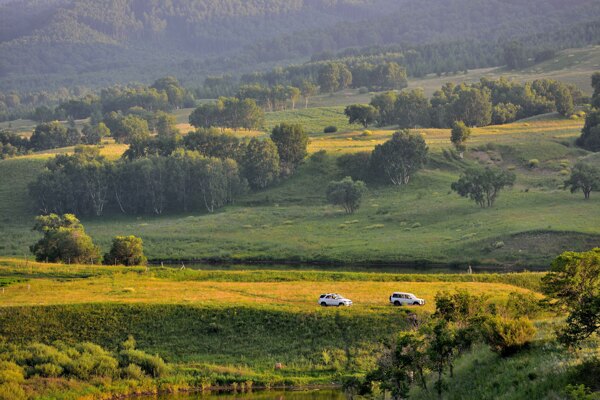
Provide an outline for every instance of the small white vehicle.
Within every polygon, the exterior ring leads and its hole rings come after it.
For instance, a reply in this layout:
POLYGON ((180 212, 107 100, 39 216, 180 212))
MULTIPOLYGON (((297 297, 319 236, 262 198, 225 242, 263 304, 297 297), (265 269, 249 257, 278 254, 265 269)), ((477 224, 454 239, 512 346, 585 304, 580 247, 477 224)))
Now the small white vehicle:
POLYGON ((396 306, 409 305, 425 305, 425 300, 416 297, 414 294, 410 293, 398 292, 393 292, 389 299, 391 304, 396 306))
POLYGON ((338 294, 331 293, 329 294, 321 294, 318 300, 318 304, 322 306, 350 306, 353 304, 352 301, 338 294))

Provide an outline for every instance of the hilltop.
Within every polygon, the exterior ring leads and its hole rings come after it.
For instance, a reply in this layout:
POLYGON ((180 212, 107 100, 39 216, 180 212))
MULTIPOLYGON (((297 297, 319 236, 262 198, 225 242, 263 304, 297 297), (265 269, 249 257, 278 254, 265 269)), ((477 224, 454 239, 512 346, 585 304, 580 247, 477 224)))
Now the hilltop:
MULTIPOLYGON (((270 66, 305 59, 317 53, 335 51, 349 47, 400 44, 414 45, 462 40, 491 43, 555 32, 560 29, 596 21, 600 15, 600 6, 592 0, 556 1, 505 2, 498 0, 474 3, 466 0, 442 1, 438 0, 414 1, 371 0, 301 1, 180 0, 168 2, 128 0, 121 2, 83 0, 27 0, 0 2, 0 89, 20 88, 37 89, 76 84, 94 86, 137 80, 147 81, 167 72, 175 73, 185 83, 200 82, 206 75, 227 72, 248 72, 270 66)), ((544 46, 550 39, 536 38, 544 46)))

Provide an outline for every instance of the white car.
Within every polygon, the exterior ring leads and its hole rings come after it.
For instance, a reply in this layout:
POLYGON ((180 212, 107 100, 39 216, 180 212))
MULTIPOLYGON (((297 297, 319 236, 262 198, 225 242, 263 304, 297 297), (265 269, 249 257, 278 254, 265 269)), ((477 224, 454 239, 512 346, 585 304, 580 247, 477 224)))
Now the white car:
POLYGON ((416 297, 414 294, 410 293, 398 292, 393 292, 389 299, 391 304, 396 306, 407 305, 425 305, 425 300, 416 297))
POLYGON ((329 294, 321 294, 319 298, 318 303, 322 306, 350 306, 353 304, 352 301, 338 294, 331 293, 329 294))

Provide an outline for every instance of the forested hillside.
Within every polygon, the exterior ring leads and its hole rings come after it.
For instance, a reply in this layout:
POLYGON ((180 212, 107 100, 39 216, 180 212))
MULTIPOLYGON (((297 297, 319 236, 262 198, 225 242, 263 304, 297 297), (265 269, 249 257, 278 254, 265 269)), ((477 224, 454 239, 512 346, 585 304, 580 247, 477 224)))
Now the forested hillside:
POLYGON ((297 0, 293 1, 273 0, 165 0, 14 0, 0 2, 0 88, 25 90, 75 85, 95 86, 134 80, 149 80, 170 72, 176 74, 184 84, 201 82, 208 75, 230 71, 234 73, 249 72, 279 63, 307 59, 317 53, 336 51, 356 46, 390 45, 411 46, 452 41, 462 41, 495 43, 528 36, 548 33, 595 21, 600 17, 600 4, 593 0, 534 0, 526 2, 511 0, 474 1, 466 0, 297 0))

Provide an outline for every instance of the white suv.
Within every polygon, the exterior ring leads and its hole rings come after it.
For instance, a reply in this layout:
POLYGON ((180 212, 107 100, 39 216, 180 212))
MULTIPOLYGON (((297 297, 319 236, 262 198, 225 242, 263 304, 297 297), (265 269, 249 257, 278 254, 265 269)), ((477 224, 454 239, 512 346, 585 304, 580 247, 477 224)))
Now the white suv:
POLYGON ((353 304, 351 300, 347 299, 342 296, 338 294, 321 294, 318 300, 318 304, 322 306, 350 306, 353 304))
POLYGON ((414 294, 401 292, 394 292, 389 299, 391 304, 396 306, 407 305, 425 305, 425 300, 416 297, 414 294))

